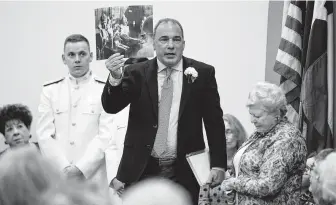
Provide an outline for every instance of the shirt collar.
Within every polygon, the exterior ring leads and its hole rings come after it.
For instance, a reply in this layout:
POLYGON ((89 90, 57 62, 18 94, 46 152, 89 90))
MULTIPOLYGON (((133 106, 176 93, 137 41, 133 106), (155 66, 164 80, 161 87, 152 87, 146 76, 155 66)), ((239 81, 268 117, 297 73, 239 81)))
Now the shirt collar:
POLYGON ((73 77, 69 72, 68 76, 69 78, 71 83, 77 84, 86 82, 92 75, 92 70, 89 70, 84 76, 77 78, 73 77))
MULTIPOLYGON (((173 70, 174 68, 174 70, 182 72, 183 68, 183 60, 181 57, 181 59, 176 66, 172 67, 173 70)), ((158 73, 159 73, 164 69, 167 67, 167 65, 166 67, 163 63, 162 64, 158 58, 157 61, 158 69, 158 73)))

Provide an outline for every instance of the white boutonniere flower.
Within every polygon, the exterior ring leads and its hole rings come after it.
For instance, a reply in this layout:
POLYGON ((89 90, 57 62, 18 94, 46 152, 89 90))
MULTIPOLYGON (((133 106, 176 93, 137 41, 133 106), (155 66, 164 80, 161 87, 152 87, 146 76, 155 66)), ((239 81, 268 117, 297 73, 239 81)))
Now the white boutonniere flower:
POLYGON ((198 72, 194 69, 196 68, 190 67, 189 67, 185 70, 184 74, 187 76, 188 82, 188 83, 192 83, 197 79, 198 75, 198 72))

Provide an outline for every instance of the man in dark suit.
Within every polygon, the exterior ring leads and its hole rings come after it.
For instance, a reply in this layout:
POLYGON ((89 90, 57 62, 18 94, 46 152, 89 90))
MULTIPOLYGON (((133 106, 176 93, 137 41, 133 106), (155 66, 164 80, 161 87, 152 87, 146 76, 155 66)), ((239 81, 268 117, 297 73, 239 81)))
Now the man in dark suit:
POLYGON ((186 159, 186 154, 205 149, 202 128, 202 120, 204 121, 210 152, 210 159, 211 171, 208 182, 216 185, 222 182, 226 168, 226 153, 225 130, 220 103, 220 98, 218 93, 214 67, 198 61, 182 56, 185 44, 182 25, 174 19, 161 19, 154 28, 154 47, 156 51, 157 57, 151 60, 129 66, 123 70, 119 69, 123 66, 123 55, 113 54, 105 63, 110 74, 102 94, 102 101, 103 107, 107 113, 117 113, 130 104, 128 127, 124 143, 124 150, 116 178, 112 180, 112 185, 120 194, 125 186, 130 185, 144 178, 155 176, 168 178, 184 186, 191 194, 195 205, 197 203, 199 187, 186 159))

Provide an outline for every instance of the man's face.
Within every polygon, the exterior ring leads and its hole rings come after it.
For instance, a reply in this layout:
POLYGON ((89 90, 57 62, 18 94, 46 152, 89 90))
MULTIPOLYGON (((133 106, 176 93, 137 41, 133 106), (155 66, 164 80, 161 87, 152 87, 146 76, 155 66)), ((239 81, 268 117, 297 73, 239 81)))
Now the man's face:
POLYGON ((90 51, 88 44, 84 41, 79 41, 81 42, 77 42, 71 43, 73 42, 68 42, 65 46, 64 51, 64 55, 63 53, 62 57, 64 64, 68 66, 70 74, 74 77, 76 78, 84 76, 88 71, 89 69, 89 65, 93 58, 93 55, 90 51))
POLYGON ((9 120, 5 125, 5 132, 4 134, 6 143, 11 147, 16 147, 27 144, 29 142, 30 136, 30 131, 22 121, 14 119, 15 120, 9 120))
POLYGON ((180 27, 176 24, 171 22, 162 22, 157 28, 154 40, 154 48, 156 51, 157 58, 158 58, 160 62, 164 64, 165 66, 172 67, 178 64, 182 57, 183 51, 185 46, 185 42, 182 36, 182 31, 180 27))

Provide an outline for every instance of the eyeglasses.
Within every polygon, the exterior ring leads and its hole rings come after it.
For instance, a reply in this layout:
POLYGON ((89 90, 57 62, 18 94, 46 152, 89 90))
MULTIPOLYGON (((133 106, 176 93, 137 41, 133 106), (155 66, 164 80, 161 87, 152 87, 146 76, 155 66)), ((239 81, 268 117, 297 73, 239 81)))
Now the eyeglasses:
POLYGON ((226 135, 233 134, 233 130, 229 129, 226 129, 225 132, 226 135))
POLYGON ((320 179, 320 174, 316 171, 318 170, 312 169, 310 173, 310 180, 312 180, 319 181, 320 179))

